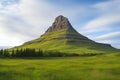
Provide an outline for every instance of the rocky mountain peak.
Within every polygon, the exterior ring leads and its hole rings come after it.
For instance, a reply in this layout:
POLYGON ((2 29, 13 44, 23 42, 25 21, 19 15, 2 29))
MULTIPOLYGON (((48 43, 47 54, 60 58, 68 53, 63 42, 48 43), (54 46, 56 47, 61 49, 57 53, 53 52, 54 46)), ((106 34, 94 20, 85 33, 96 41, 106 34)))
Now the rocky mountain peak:
POLYGON ((53 24, 52 23, 52 27, 51 25, 46 32, 46 33, 53 32, 58 30, 65 29, 72 28, 72 27, 68 19, 65 17, 61 15, 57 17, 56 18, 53 24))
POLYGON ((57 17, 56 17, 55 21, 56 23, 63 22, 68 22, 68 19, 65 17, 61 15, 57 17))

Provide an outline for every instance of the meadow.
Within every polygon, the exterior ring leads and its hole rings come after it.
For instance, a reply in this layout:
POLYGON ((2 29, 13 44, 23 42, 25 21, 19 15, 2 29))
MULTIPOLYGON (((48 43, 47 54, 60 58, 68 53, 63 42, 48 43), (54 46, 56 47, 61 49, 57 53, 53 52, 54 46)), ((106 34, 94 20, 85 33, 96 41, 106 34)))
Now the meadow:
POLYGON ((106 54, 108 55, 103 55, 88 57, 58 57, 34 58, 0 58, 0 80, 120 80, 120 54, 106 54))

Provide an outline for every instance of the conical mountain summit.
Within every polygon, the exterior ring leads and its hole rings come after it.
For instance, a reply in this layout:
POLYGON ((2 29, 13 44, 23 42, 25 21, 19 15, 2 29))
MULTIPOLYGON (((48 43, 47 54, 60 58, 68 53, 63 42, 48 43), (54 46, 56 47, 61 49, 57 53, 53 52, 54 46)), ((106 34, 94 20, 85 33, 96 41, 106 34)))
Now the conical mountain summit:
POLYGON ((67 18, 61 15, 57 17, 51 27, 50 26, 46 32, 47 33, 52 32, 63 29, 68 29, 73 27, 71 25, 67 18))
POLYGON ((77 32, 72 26, 67 18, 61 15, 57 17, 56 18, 54 22, 53 22, 52 26, 49 27, 45 33, 38 38, 34 40, 27 42, 22 45, 17 47, 18 48, 32 48, 46 50, 59 51, 57 52, 73 53, 81 54, 88 53, 106 53, 111 52, 116 50, 116 49, 112 47, 112 46, 108 44, 104 44, 98 43, 92 40, 91 40, 77 32))
MULTIPOLYGON (((54 22, 53 22, 52 26, 49 27, 45 33, 45 34, 42 35, 49 34, 54 34, 56 32, 62 31, 65 33, 61 34, 63 33, 60 34, 59 32, 60 36, 59 34, 58 39, 66 39, 70 41, 70 40, 73 41, 77 40, 75 41, 79 40, 77 41, 82 40, 86 40, 84 39, 88 40, 88 38, 82 35, 75 30, 72 26, 67 18, 61 15, 57 17, 56 18, 54 22)), ((56 38, 57 40, 57 37, 56 38)))

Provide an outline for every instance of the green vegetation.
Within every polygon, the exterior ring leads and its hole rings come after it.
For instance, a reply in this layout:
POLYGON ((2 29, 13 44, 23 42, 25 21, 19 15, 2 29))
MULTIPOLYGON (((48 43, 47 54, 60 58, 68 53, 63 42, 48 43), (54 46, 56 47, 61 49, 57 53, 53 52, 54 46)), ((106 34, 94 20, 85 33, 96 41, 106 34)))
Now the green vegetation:
POLYGON ((89 39, 86 37, 77 32, 72 26, 67 18, 63 16, 58 16, 55 20, 54 22, 43 35, 36 39, 31 41, 29 41, 20 46, 18 46, 14 48, 11 49, 11 50, 19 48, 20 50, 21 48, 24 49, 29 48, 38 50, 39 49, 43 50, 44 51, 53 51, 63 53, 72 54, 74 53, 79 55, 84 54, 92 54, 90 53, 94 54, 109 53, 120 52, 120 50, 118 50, 112 47, 111 45, 107 44, 98 43, 89 39))
POLYGON ((120 53, 115 53, 113 54, 109 54, 97 56, 89 57, 60 57, 52 58, 54 57, 44 58, 10 58, 0 59, 0 80, 120 80, 120 53))
POLYGON ((100 44, 88 39, 80 34, 79 34, 76 32, 71 30, 63 29, 61 30, 60 30, 53 32, 42 35, 40 38, 30 41, 22 45, 15 48, 11 48, 13 49, 20 48, 29 48, 33 49, 33 48, 37 50, 37 49, 41 48, 40 49, 45 50, 49 50, 65 53, 70 53, 68 54, 73 53, 79 54, 98 53, 96 54, 102 53, 106 53, 115 52, 118 50, 114 48, 109 45, 105 44, 100 44), (81 40, 77 38, 86 38, 83 40, 81 40), (70 36, 68 35, 72 35, 71 34, 75 36, 70 36))
POLYGON ((72 27, 67 18, 66 18, 62 16, 58 16, 52 26, 40 37, 34 40, 27 42, 20 46, 15 47, 10 49, 2 50, 0 50, 0 80, 120 80, 120 50, 118 50, 107 44, 103 44, 95 42, 80 34, 73 28, 72 27))
POLYGON ((99 53, 100 54, 95 53, 81 54, 72 53, 70 54, 61 52, 51 51, 42 51, 40 48, 39 50, 27 48, 25 49, 20 48, 22 49, 18 49, 14 50, 14 49, 10 51, 6 49, 4 50, 0 50, 0 57, 22 57, 20 58, 25 57, 65 57, 72 56, 70 57, 77 56, 90 56, 103 55, 101 52, 101 54, 99 53))

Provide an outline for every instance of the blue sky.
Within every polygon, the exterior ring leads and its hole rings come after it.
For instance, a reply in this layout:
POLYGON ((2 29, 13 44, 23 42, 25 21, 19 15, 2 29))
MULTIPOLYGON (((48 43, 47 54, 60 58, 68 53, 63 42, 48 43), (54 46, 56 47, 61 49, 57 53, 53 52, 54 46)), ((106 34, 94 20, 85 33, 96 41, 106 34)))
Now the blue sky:
POLYGON ((95 41, 103 43, 111 44, 113 47, 120 48, 120 0, 0 0, 0 46, 15 46, 23 44, 25 42, 36 38, 43 34, 50 25, 51 27, 52 22, 53 22, 55 17, 59 15, 62 15, 68 17, 73 27, 80 33, 95 41))

